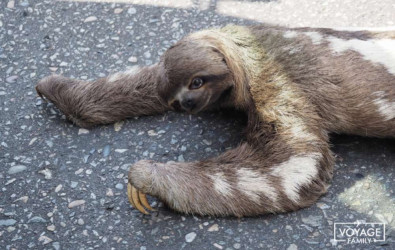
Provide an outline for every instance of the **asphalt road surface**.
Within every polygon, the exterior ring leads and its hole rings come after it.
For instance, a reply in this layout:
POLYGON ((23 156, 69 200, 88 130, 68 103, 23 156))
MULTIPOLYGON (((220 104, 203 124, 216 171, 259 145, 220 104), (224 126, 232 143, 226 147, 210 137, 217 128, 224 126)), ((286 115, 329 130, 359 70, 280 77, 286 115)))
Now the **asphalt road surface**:
POLYGON ((261 22, 294 26, 368 26, 395 26, 395 4, 394 0, 372 1, 333 0, 329 1, 251 1, 170 1, 134 0, 102 1, 1 0, 0 6, 0 249, 192 249, 317 249, 321 248, 368 249, 394 249, 394 189, 395 141, 388 139, 372 139, 339 135, 332 138, 333 149, 337 157, 334 180, 329 192, 311 207, 292 213, 238 219, 189 216, 175 213, 151 197, 150 204, 159 207, 159 211, 146 216, 131 208, 126 197, 127 171, 131 164, 141 159, 188 161, 214 156, 239 143, 244 123, 233 114, 222 113, 193 115, 170 113, 160 116, 133 119, 112 125, 83 130, 67 122, 54 106, 41 102, 33 89, 38 80, 54 72, 70 77, 85 79, 98 78, 134 65, 146 65, 154 63, 169 46, 190 32, 209 27, 230 24, 250 24, 261 22), (334 241, 334 223, 358 221, 363 222, 386 222, 386 241, 367 244, 347 244, 334 241))

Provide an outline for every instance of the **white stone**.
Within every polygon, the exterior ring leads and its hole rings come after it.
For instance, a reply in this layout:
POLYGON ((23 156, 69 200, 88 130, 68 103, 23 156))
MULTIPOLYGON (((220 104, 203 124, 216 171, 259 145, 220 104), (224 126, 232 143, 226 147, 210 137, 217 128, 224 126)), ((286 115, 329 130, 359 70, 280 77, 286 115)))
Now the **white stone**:
POLYGON ((88 134, 89 132, 89 130, 82 128, 80 128, 78 132, 78 135, 84 134, 88 134))
POLYGON ((185 238, 186 242, 190 243, 190 242, 194 241, 195 237, 196 239, 197 234, 194 232, 190 232, 192 233, 187 233, 189 234, 185 235, 185 238))
POLYGON ((121 130, 124 123, 124 121, 119 121, 121 122, 116 122, 114 125, 114 131, 119 132, 121 130))
POLYGON ((128 61, 133 63, 137 62, 137 58, 133 56, 132 56, 128 58, 128 61))
POLYGON ((7 4, 7 8, 11 8, 10 9, 14 8, 15 4, 15 1, 13 0, 9 1, 7 4))
POLYGON ((26 170, 27 168, 26 166, 22 165, 17 165, 12 167, 8 170, 8 174, 11 174, 9 175, 19 173, 26 170))
POLYGON ((127 13, 132 15, 137 13, 136 9, 132 7, 133 8, 129 8, 127 12, 127 13))
POLYGON ((68 208, 72 208, 85 204, 85 200, 75 200, 73 201, 68 204, 68 208))
POLYGON ((209 228, 208 229, 209 232, 214 232, 219 231, 219 227, 218 224, 215 224, 213 225, 209 228))
POLYGON ((123 9, 121 8, 117 8, 115 9, 114 10, 114 14, 119 14, 123 12, 123 9))
POLYGON ((84 21, 85 23, 92 22, 97 20, 97 17, 95 16, 89 16, 91 17, 87 17, 84 21))
POLYGON ((123 153, 129 150, 127 149, 115 149, 115 152, 119 153, 123 153))
POLYGON ((58 192, 62 189, 62 184, 59 184, 55 189, 56 194, 58 192))

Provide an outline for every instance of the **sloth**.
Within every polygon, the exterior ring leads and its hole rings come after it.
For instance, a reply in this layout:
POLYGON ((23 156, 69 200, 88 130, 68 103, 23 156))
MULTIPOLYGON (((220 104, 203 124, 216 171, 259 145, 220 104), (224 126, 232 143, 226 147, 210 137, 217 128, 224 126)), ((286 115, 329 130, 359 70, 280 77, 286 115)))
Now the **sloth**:
POLYGON ((239 217, 293 211, 312 205, 319 197, 326 193, 332 178, 334 158, 329 145, 329 132, 374 137, 395 137, 395 31, 350 31, 319 28, 291 28, 262 25, 245 27, 231 25, 225 27, 200 31, 188 35, 169 48, 156 64, 113 74, 95 81, 82 81, 55 75, 44 78, 35 87, 40 96, 52 102, 76 125, 87 128, 100 124, 109 124, 129 117, 159 114, 172 110, 188 112, 193 114, 203 111, 229 108, 243 112, 247 118, 244 140, 237 147, 212 158, 193 162, 170 162, 162 163, 149 160, 141 160, 131 166, 128 175, 128 195, 130 203, 145 215, 152 209, 146 198, 147 194, 159 199, 176 211, 190 214, 239 217))

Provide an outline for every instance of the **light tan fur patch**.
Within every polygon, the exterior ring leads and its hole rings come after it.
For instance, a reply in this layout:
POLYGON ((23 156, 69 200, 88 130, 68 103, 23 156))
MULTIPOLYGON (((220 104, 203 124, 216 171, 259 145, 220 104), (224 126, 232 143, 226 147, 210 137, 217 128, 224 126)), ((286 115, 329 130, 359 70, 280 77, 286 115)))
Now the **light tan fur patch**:
POLYGON ((296 156, 291 157, 289 160, 279 165, 274 167, 272 173, 273 175, 282 179, 282 184, 283 190, 289 199, 297 203, 299 199, 299 189, 303 186, 310 184, 316 177, 318 173, 318 161, 320 157, 318 153, 311 153, 311 154, 296 156))
POLYGON ((271 201, 276 202, 278 195, 276 190, 265 175, 259 173, 259 172, 250 169, 244 168, 240 168, 242 169, 237 170, 237 174, 238 180, 237 185, 238 189, 252 200, 259 203, 262 196, 263 195, 271 200, 271 201))
POLYGON ((216 173, 213 175, 209 175, 209 179, 210 177, 212 179, 215 190, 220 194, 227 197, 230 195, 231 195, 232 186, 231 185, 226 179, 223 173, 219 172, 220 173, 216 173))
POLYGON ((385 67, 391 73, 395 75, 395 40, 389 39, 371 39, 366 41, 357 39, 345 40, 333 37, 329 37, 328 40, 330 43, 330 45, 334 52, 341 53, 347 50, 353 50, 363 55, 364 59, 380 64, 385 67))

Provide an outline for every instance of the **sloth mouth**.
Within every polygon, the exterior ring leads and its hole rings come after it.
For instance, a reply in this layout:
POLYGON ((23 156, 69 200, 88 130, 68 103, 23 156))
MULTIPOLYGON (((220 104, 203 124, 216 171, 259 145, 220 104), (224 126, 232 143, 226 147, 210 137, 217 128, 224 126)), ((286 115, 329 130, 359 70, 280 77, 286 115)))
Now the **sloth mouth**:
POLYGON ((174 100, 170 105, 173 110, 177 112, 186 112, 190 114, 196 114, 201 111, 206 107, 209 102, 209 99, 205 99, 207 100, 201 105, 197 105, 191 109, 189 109, 183 108, 179 100, 174 100))
POLYGON ((196 114, 206 108, 210 100, 210 98, 206 98, 205 102, 203 104, 199 105, 198 105, 192 109, 187 111, 188 113, 192 114, 196 114))
POLYGON ((176 111, 180 112, 184 110, 183 109, 181 106, 180 102, 177 100, 176 100, 171 103, 171 107, 176 111))

